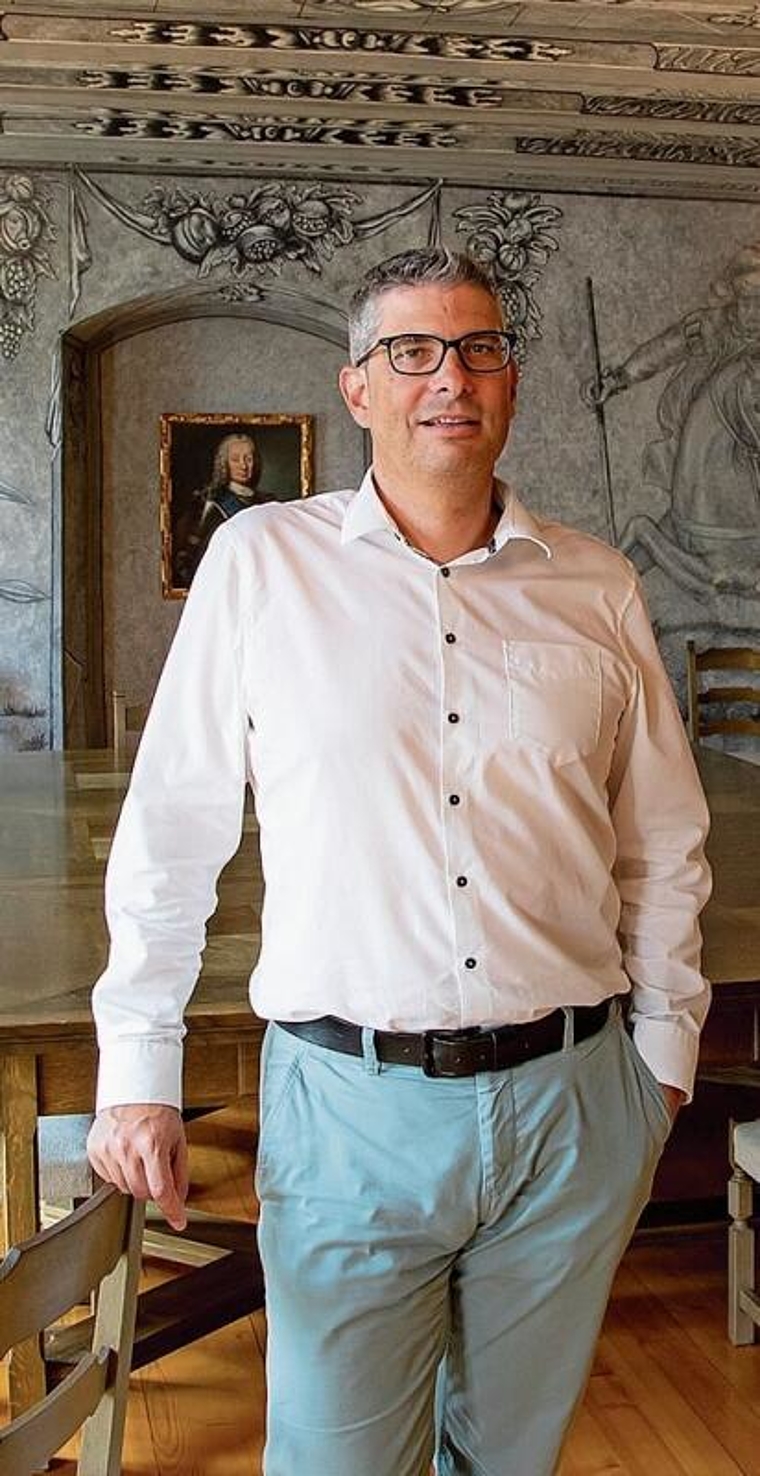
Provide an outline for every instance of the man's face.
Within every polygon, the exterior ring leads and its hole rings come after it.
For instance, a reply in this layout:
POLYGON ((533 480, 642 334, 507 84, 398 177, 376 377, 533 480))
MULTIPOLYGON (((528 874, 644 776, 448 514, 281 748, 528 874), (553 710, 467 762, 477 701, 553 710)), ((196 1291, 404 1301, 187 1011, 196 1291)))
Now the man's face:
POLYGON ((253 474, 255 459, 252 445, 245 437, 231 441, 228 450, 228 463, 230 480, 246 485, 250 484, 253 474))
MULTIPOLYGON (((417 480, 434 477, 479 480, 491 472, 506 440, 514 408, 516 369, 512 362, 496 373, 480 374, 468 371, 454 349, 449 349, 437 372, 420 376, 400 375, 391 368, 385 348, 379 348, 361 368, 350 366, 341 372, 341 390, 354 420, 372 433, 374 467, 381 487, 398 488, 417 480)), ((380 296, 377 338, 400 333, 431 333, 450 339, 478 330, 500 330, 503 326, 497 304, 484 289, 472 283, 452 286, 425 284, 395 288, 380 296)))

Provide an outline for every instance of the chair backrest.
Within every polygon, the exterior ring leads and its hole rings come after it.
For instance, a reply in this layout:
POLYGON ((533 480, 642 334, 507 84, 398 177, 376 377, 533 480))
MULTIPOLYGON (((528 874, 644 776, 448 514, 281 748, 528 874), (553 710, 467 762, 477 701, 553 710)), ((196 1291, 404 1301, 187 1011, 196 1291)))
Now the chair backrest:
POLYGON ((115 756, 118 763, 125 763, 129 759, 134 743, 129 741, 140 734, 147 718, 148 703, 129 703, 123 693, 114 690, 112 694, 112 711, 113 745, 115 756))
POLYGON ((688 640, 687 645, 687 681, 689 734, 693 741, 714 734, 739 734, 760 736, 760 650, 746 647, 712 647, 697 652, 694 641, 688 640), (702 685, 702 673, 711 674, 707 686, 702 685), (726 675, 715 680, 715 673, 734 674, 733 679, 726 675), (750 673, 758 673, 758 680, 752 683, 750 673), (742 682, 741 673, 747 674, 742 682))
POLYGON ((0 1476, 33 1476, 84 1425, 78 1470, 81 1476, 117 1476, 121 1469, 121 1453, 140 1264, 144 1207, 107 1184, 65 1219, 11 1249, 0 1265, 0 1356, 43 1331, 73 1307, 88 1302, 91 1292, 97 1294, 92 1345, 55 1389, 0 1430, 0 1476))

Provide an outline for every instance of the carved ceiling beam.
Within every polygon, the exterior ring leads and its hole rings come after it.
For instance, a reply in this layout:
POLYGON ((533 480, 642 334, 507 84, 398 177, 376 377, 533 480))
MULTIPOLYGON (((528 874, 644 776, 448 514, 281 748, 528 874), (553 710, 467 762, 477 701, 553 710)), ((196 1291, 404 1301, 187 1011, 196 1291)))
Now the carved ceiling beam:
MULTIPOLYGON (((503 135, 540 133, 563 137, 582 129, 587 135, 625 129, 642 136, 681 135, 709 138, 738 138, 760 144, 760 105, 711 105, 691 111, 685 106, 681 117, 676 106, 671 112, 637 116, 632 99, 549 94, 545 103, 540 94, 494 95, 479 105, 476 98, 489 90, 472 85, 468 100, 456 101, 465 89, 461 80, 449 89, 450 101, 425 102, 423 116, 412 117, 413 97, 406 103, 369 99, 356 87, 348 97, 294 97, 260 94, 246 98, 214 97, 204 109, 198 96, 132 91, 128 95, 115 89, 102 89, 85 100, 76 89, 15 88, 7 86, 0 69, 0 119, 49 118, 52 132, 58 119, 85 133, 91 123, 103 122, 103 136, 109 119, 115 136, 120 122, 126 132, 130 118, 159 120, 186 119, 221 135, 274 111, 280 119, 336 121, 345 118, 404 124, 411 120, 420 128, 432 123, 477 125, 479 130, 503 135)), ((446 88, 426 89, 444 98, 446 88)), ((387 86, 388 95, 394 97, 393 87, 387 86)))
MULTIPOLYGON (((567 147, 581 149, 579 156, 564 157, 552 151, 552 140, 530 140, 528 148, 520 148, 520 140, 491 139, 475 152, 461 147, 404 146, 405 129, 394 147, 366 140, 339 144, 319 142, 319 128, 307 144, 302 137, 291 143, 277 141, 279 124, 272 122, 270 143, 216 144, 211 152, 207 143, 146 138, 109 140, 112 149, 106 162, 96 139, 49 134, 14 133, 11 137, 15 162, 46 164, 80 162, 91 168, 114 170, 134 169, 139 163, 143 169, 196 175, 218 172, 253 175, 272 172, 315 176, 332 173, 365 178, 408 180, 444 175, 447 183, 468 185, 487 184, 549 190, 584 189, 595 191, 660 193, 688 198, 711 197, 755 200, 760 198, 760 169, 718 164, 708 166, 680 161, 625 157, 631 140, 622 138, 618 157, 589 157, 583 154, 585 139, 567 140, 567 147), (533 152, 537 142, 547 145, 544 152, 533 152)), ((662 151, 668 152, 667 142, 661 142, 662 151)))

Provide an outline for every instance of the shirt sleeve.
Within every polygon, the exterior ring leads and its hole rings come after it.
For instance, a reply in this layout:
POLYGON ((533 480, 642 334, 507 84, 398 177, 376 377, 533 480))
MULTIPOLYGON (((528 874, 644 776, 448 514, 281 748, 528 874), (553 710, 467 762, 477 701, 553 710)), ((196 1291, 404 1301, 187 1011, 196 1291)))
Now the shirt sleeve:
POLYGON ((106 875, 106 913, 111 942, 107 968, 95 986, 93 1001, 100 1051, 97 1107, 145 1101, 181 1105, 183 1013, 198 976, 207 920, 216 907, 218 874, 240 842, 244 806, 248 719, 243 698, 241 647, 246 624, 236 541, 231 526, 216 533, 195 577, 153 701, 114 838, 106 875))
POLYGON ((703 850, 710 818, 686 732, 667 673, 662 664, 637 579, 622 622, 622 637, 635 673, 634 687, 619 729, 610 783, 611 812, 617 839, 616 880, 621 901, 619 932, 624 966, 632 986, 632 1020, 636 1045, 657 1079, 692 1095, 700 1033, 710 1002, 710 988, 701 971, 701 935, 698 916, 710 893, 710 874, 703 850))

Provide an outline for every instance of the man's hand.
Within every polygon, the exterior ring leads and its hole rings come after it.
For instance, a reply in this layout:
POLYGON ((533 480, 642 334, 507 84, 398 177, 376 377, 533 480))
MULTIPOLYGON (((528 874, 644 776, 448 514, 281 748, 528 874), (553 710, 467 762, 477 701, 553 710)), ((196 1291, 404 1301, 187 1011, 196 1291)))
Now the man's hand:
POLYGON ((670 1113, 671 1119, 671 1123, 674 1123, 677 1115, 680 1108, 686 1100, 686 1094, 679 1088, 669 1085, 660 1083, 661 1089, 670 1113))
POLYGON ((93 1168, 103 1179, 140 1200, 153 1199, 171 1226, 179 1231, 188 1223, 184 1207, 188 1189, 187 1145, 181 1116, 176 1108, 160 1104, 131 1104, 111 1107, 98 1112, 88 1137, 88 1155, 93 1168))

